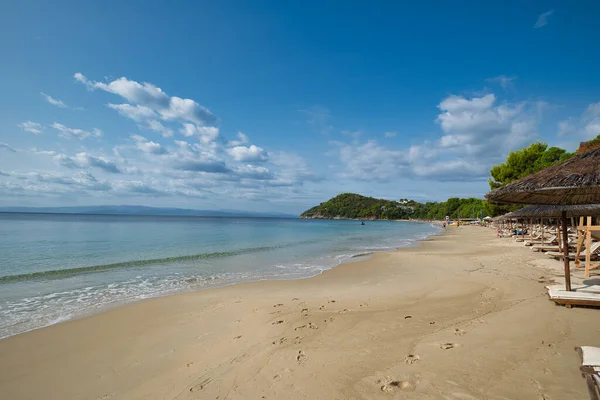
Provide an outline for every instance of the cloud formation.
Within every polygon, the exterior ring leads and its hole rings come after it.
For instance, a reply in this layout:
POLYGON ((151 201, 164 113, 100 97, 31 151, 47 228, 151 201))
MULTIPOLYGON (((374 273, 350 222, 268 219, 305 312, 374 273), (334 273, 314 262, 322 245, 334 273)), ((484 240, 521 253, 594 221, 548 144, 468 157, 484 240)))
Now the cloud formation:
POLYGON ((26 121, 16 125, 25 131, 28 132, 36 134, 36 135, 41 133, 43 128, 41 124, 31 121, 26 121))
POLYGON ((39 93, 42 95, 42 96, 48 103, 60 108, 68 108, 68 106, 62 101, 58 99, 56 99, 42 92, 39 93))
POLYGON ((262 162, 267 161, 267 155, 265 151, 261 148, 254 145, 250 145, 249 147, 243 146, 236 146, 227 150, 227 151, 231 156, 234 160, 242 162, 262 162))
POLYGON ((92 81, 80 73, 74 73, 75 80, 85 85, 91 90, 101 90, 118 95, 122 97, 134 105, 143 106, 153 111, 164 120, 173 120, 193 123, 203 126, 214 126, 217 122, 217 117, 207 109, 191 99, 185 99, 175 96, 170 97, 158 87, 150 83, 145 82, 141 83, 122 77, 107 83, 92 81))
POLYGON ((54 159, 59 162, 63 166, 72 169, 76 169, 97 168, 106 172, 117 174, 121 173, 121 171, 115 163, 102 157, 95 156, 85 152, 81 152, 72 157, 65 154, 59 154, 54 156, 54 159))
POLYGON ((99 128, 94 128, 90 131, 75 128, 71 128, 59 123, 55 122, 50 126, 60 132, 59 136, 66 139, 73 138, 77 138, 83 140, 92 137, 102 137, 102 132, 99 128))
POLYGON ((442 100, 438 106, 440 112, 436 119, 443 134, 435 141, 428 141, 403 148, 395 149, 381 145, 374 139, 361 143, 355 139, 352 143, 332 142, 335 154, 344 167, 337 175, 344 179, 387 182, 395 179, 416 178, 424 178, 439 181, 451 181, 482 180, 487 178, 491 166, 506 156, 508 152, 534 139, 537 134, 537 123, 536 104, 520 103, 506 103, 497 104, 497 98, 493 93, 480 96, 470 97, 452 95, 442 100))
POLYGON ((600 101, 589 105, 579 118, 571 118, 558 122, 558 136, 578 140, 589 140, 594 138, 598 135, 600 135, 600 101))
POLYGON ((549 16, 551 16, 554 12, 554 10, 549 10, 549 11, 542 13, 538 18, 534 26, 534 28, 540 28, 546 25, 547 25, 549 16))

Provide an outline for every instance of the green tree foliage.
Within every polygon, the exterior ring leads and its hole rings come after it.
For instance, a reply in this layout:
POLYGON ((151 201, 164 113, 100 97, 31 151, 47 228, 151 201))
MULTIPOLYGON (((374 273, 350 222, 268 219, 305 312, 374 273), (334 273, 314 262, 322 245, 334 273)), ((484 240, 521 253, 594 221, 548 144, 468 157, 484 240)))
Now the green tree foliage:
POLYGON ((428 202, 424 204, 413 200, 403 199, 399 201, 392 201, 363 196, 351 193, 343 193, 301 214, 301 218, 338 218, 361 219, 442 219, 446 216, 453 218, 460 216, 466 218, 472 218, 483 217, 489 214, 486 202, 480 199, 472 198, 465 199, 453 198, 449 199, 445 202, 428 202))
POLYGON ((565 150, 557 147, 550 147, 545 143, 538 142, 532 144, 528 147, 516 151, 510 152, 505 162, 495 166, 490 171, 491 178, 489 181, 490 188, 494 189, 538 171, 573 156, 573 153, 569 153, 565 150))
MULTIPOLYGON (((556 163, 566 160, 574 155, 561 148, 555 147, 550 147, 545 143, 538 142, 533 143, 529 146, 520 150, 510 152, 505 162, 492 167, 490 171, 491 179, 489 179, 489 185, 492 190, 524 177, 528 175, 539 171, 556 163)), ((488 203, 487 208, 491 216, 495 216, 510 212, 520 208, 520 206, 510 205, 501 205, 488 203)))

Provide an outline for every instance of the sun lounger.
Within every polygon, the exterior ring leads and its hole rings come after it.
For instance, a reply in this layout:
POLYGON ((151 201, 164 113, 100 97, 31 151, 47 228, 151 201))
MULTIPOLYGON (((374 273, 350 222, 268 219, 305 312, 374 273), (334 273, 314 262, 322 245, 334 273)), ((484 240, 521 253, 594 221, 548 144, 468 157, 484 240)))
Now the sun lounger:
POLYGON ((600 292, 594 291, 594 287, 585 286, 573 287, 571 291, 566 291, 562 285, 547 286, 549 298, 557 304, 564 305, 569 308, 574 305, 600 307, 600 292))
POLYGON ((538 252, 542 251, 543 252, 551 251, 555 252, 559 252, 560 250, 559 246, 555 245, 534 245, 536 246, 532 246, 532 250, 538 252))
POLYGON ((600 347, 583 346, 574 348, 580 356, 581 364, 580 370, 583 376, 586 380, 590 400, 600 400, 600 347))
MULTIPOLYGON (((555 235, 553 235, 543 240, 543 244, 553 244, 557 243, 557 236, 555 235)), ((542 240, 540 239, 534 239, 532 240, 524 242, 525 246, 530 246, 536 244, 542 244, 542 240)))
MULTIPOLYGON (((590 252, 592 256, 597 256, 600 251, 600 242, 595 242, 591 244, 590 248, 590 252)), ((564 256, 562 252, 547 252, 546 254, 551 257, 559 259, 559 258, 563 258, 564 256)), ((583 249, 579 256, 580 261, 581 260, 585 260, 586 256, 584 251, 583 249)), ((574 260, 576 259, 576 255, 574 254, 570 254, 569 257, 570 260, 574 260)))

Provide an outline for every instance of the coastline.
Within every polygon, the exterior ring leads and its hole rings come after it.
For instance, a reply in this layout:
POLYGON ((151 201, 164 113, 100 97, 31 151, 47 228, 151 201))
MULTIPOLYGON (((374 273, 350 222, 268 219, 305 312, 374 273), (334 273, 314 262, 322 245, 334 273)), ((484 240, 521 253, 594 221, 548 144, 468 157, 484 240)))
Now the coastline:
POLYGON ((538 262, 541 256, 496 238, 490 229, 468 227, 452 228, 421 242, 420 246, 374 254, 363 260, 342 264, 311 278, 250 282, 144 300, 95 315, 61 323, 0 340, 0 385, 8 398, 84 399, 143 398, 294 398, 388 398, 391 393, 417 399, 451 393, 454 398, 579 398, 585 397, 585 385, 579 376, 573 345, 599 345, 600 325, 594 322, 595 310, 558 308, 548 301, 539 276, 548 276, 548 269, 538 262))
MULTIPOLYGON (((227 258, 233 257, 226 251, 204 253, 184 252, 173 257, 171 253, 162 258, 158 253, 154 258, 142 255, 135 256, 135 251, 125 253, 110 262, 71 268, 50 268, 22 274, 0 276, 0 285, 8 284, 3 295, 10 300, 0 306, 0 340, 9 337, 74 319, 90 316, 147 299, 255 281, 301 279, 312 277, 345 262, 355 262, 357 255, 385 251, 414 245, 418 239, 438 231, 430 224, 408 229, 406 224, 398 229, 398 235, 384 233, 379 235, 382 241, 358 237, 350 246, 340 247, 336 241, 328 250, 327 243, 313 252, 308 246, 291 256, 277 255, 278 247, 267 242, 255 248, 248 246, 234 249, 231 253, 253 253, 254 249, 265 250, 265 263, 250 254, 251 264, 238 270, 234 267, 227 270, 227 258), (21 289, 27 294, 29 282, 33 285, 44 284, 50 289, 43 292, 19 297, 21 289), (68 287, 68 282, 80 276, 88 282, 84 285, 68 287), (170 263, 181 262, 190 266, 179 269, 171 270, 170 263), (205 266, 210 264, 202 260, 215 255, 216 260, 211 268, 205 266), (112 274, 119 276, 129 274, 128 281, 111 278, 112 274), (198 269, 187 261, 197 259, 198 269), (138 265, 148 269, 138 272, 127 272, 142 268, 138 265), (66 286, 61 286, 61 282, 67 282, 66 286), (225 263, 225 270, 220 265, 225 263)), ((244 266, 244 255, 230 265, 244 266)), ((394 224, 386 223, 390 230, 395 230, 394 224)))

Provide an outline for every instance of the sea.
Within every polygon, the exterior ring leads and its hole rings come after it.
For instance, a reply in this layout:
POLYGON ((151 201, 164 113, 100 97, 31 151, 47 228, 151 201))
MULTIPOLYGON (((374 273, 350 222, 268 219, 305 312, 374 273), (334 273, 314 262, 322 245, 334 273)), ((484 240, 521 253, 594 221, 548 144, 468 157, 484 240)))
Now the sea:
POLYGON ((417 241, 439 233, 439 227, 425 223, 382 221, 368 221, 361 225, 361 221, 218 217, 95 215, 0 213, 0 339, 74 318, 92 314, 117 306, 159 296, 259 280, 297 279, 311 277, 356 257, 375 252, 415 246, 417 241))

